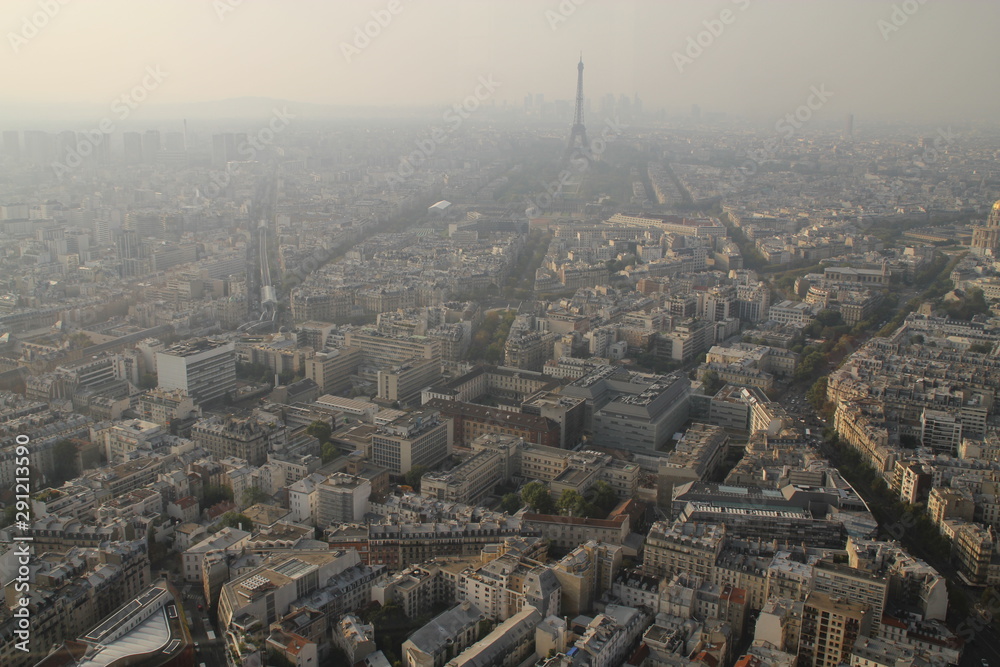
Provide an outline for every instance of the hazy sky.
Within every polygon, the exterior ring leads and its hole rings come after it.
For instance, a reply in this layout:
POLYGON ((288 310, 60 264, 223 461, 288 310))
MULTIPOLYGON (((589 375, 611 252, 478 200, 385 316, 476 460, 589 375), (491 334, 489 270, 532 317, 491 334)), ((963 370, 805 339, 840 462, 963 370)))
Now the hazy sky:
POLYGON ((664 107, 677 112, 698 103, 703 109, 777 117, 806 102, 812 85, 832 92, 821 112, 837 118, 850 110, 860 118, 997 119, 1000 106, 996 28, 1000 25, 1000 3, 987 0, 866 1, 740 0, 72 0, 3 0, 0 11, 5 37, 0 50, 0 121, 46 105, 59 112, 85 105, 88 113, 105 108, 143 81, 148 66, 167 73, 150 91, 143 106, 212 101, 251 96, 336 105, 450 105, 475 92, 480 76, 499 84, 490 96, 498 104, 520 104, 527 93, 543 93, 547 100, 573 98, 576 60, 583 50, 587 94, 595 108, 604 93, 640 95, 647 110, 664 107), (356 29, 373 20, 372 11, 391 18, 367 46, 355 43, 356 29), (685 52, 701 32, 702 50, 685 52), (679 67, 676 54, 692 58, 679 67), (344 44, 359 50, 345 57, 344 44))

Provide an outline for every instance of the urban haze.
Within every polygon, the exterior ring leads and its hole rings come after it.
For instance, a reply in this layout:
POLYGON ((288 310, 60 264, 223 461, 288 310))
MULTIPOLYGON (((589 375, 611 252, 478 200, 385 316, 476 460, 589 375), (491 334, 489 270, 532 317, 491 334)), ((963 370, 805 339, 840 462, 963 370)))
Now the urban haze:
POLYGON ((4 667, 619 667, 1000 667, 1000 100, 997 2, 712 0, 300 0, 8 0, 0 11, 0 502, 0 664, 4 667))

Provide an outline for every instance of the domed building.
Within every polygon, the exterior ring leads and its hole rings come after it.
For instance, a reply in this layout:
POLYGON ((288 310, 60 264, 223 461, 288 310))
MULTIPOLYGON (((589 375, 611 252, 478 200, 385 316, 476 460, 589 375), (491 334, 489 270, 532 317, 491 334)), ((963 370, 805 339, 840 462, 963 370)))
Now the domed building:
POLYGON ((1000 201, 997 201, 993 206, 987 220, 986 226, 975 228, 973 232, 972 247, 973 251, 979 254, 989 254, 995 257, 1000 257, 1000 201))

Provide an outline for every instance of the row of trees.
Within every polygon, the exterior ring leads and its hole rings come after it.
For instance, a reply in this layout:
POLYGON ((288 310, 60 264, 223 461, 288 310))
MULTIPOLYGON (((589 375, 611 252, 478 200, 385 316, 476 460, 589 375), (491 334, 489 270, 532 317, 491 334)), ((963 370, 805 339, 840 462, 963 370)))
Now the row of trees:
POLYGON ((862 495, 871 501, 869 505, 882 526, 905 528, 897 531, 900 535, 890 535, 894 539, 900 539, 908 549, 928 560, 940 570, 950 567, 951 543, 932 522, 923 503, 911 504, 901 501, 898 495, 892 492, 874 468, 870 467, 854 449, 839 443, 834 435, 832 442, 836 456, 835 465, 849 483, 863 491, 862 495))
POLYGON ((529 234, 527 243, 520 256, 518 261, 507 280, 504 290, 504 295, 509 298, 530 299, 533 295, 535 272, 541 265, 552 237, 551 233, 540 230, 532 230, 529 234))
POLYGON ((488 363, 494 364, 503 362, 504 356, 504 347, 510 328, 516 317, 516 312, 512 310, 506 311, 492 311, 485 316, 480 326, 474 335, 468 353, 467 358, 471 360, 484 360, 488 363))
POLYGON ((736 243, 740 250, 745 268, 761 271, 767 267, 768 263, 766 259, 759 251, 754 243, 748 239, 742 229, 732 224, 729 220, 728 215, 722 217, 725 225, 728 229, 730 238, 736 243))

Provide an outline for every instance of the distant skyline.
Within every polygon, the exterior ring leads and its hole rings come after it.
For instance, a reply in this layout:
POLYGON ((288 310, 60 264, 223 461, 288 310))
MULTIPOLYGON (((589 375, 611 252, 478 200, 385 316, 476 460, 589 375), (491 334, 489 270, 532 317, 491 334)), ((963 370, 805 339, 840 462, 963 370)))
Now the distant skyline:
POLYGON ((994 30, 1000 23, 1000 3, 976 0, 966 2, 829 0, 798 2, 779 0, 674 1, 628 0, 388 0, 337 2, 326 0, 216 0, 201 2, 164 2, 157 0, 94 0, 90 2, 21 0, 3 3, 4 44, 0 48, 0 125, 71 118, 96 119, 118 98, 140 84, 148 67, 158 68, 166 77, 136 108, 132 121, 155 116, 174 106, 251 97, 339 107, 448 107, 473 94, 483 76, 497 84, 484 103, 520 107, 526 94, 543 94, 547 101, 574 99, 577 60, 582 50, 585 64, 585 90, 594 116, 605 93, 642 98, 646 112, 664 108, 678 113, 696 104, 706 111, 777 119, 806 102, 812 88, 824 86, 832 94, 815 116, 839 124, 848 112, 864 120, 915 122, 991 120, 1000 116, 1000 90, 994 76, 1000 62, 994 30), (372 24, 368 44, 358 34, 378 18, 386 25, 372 24))

